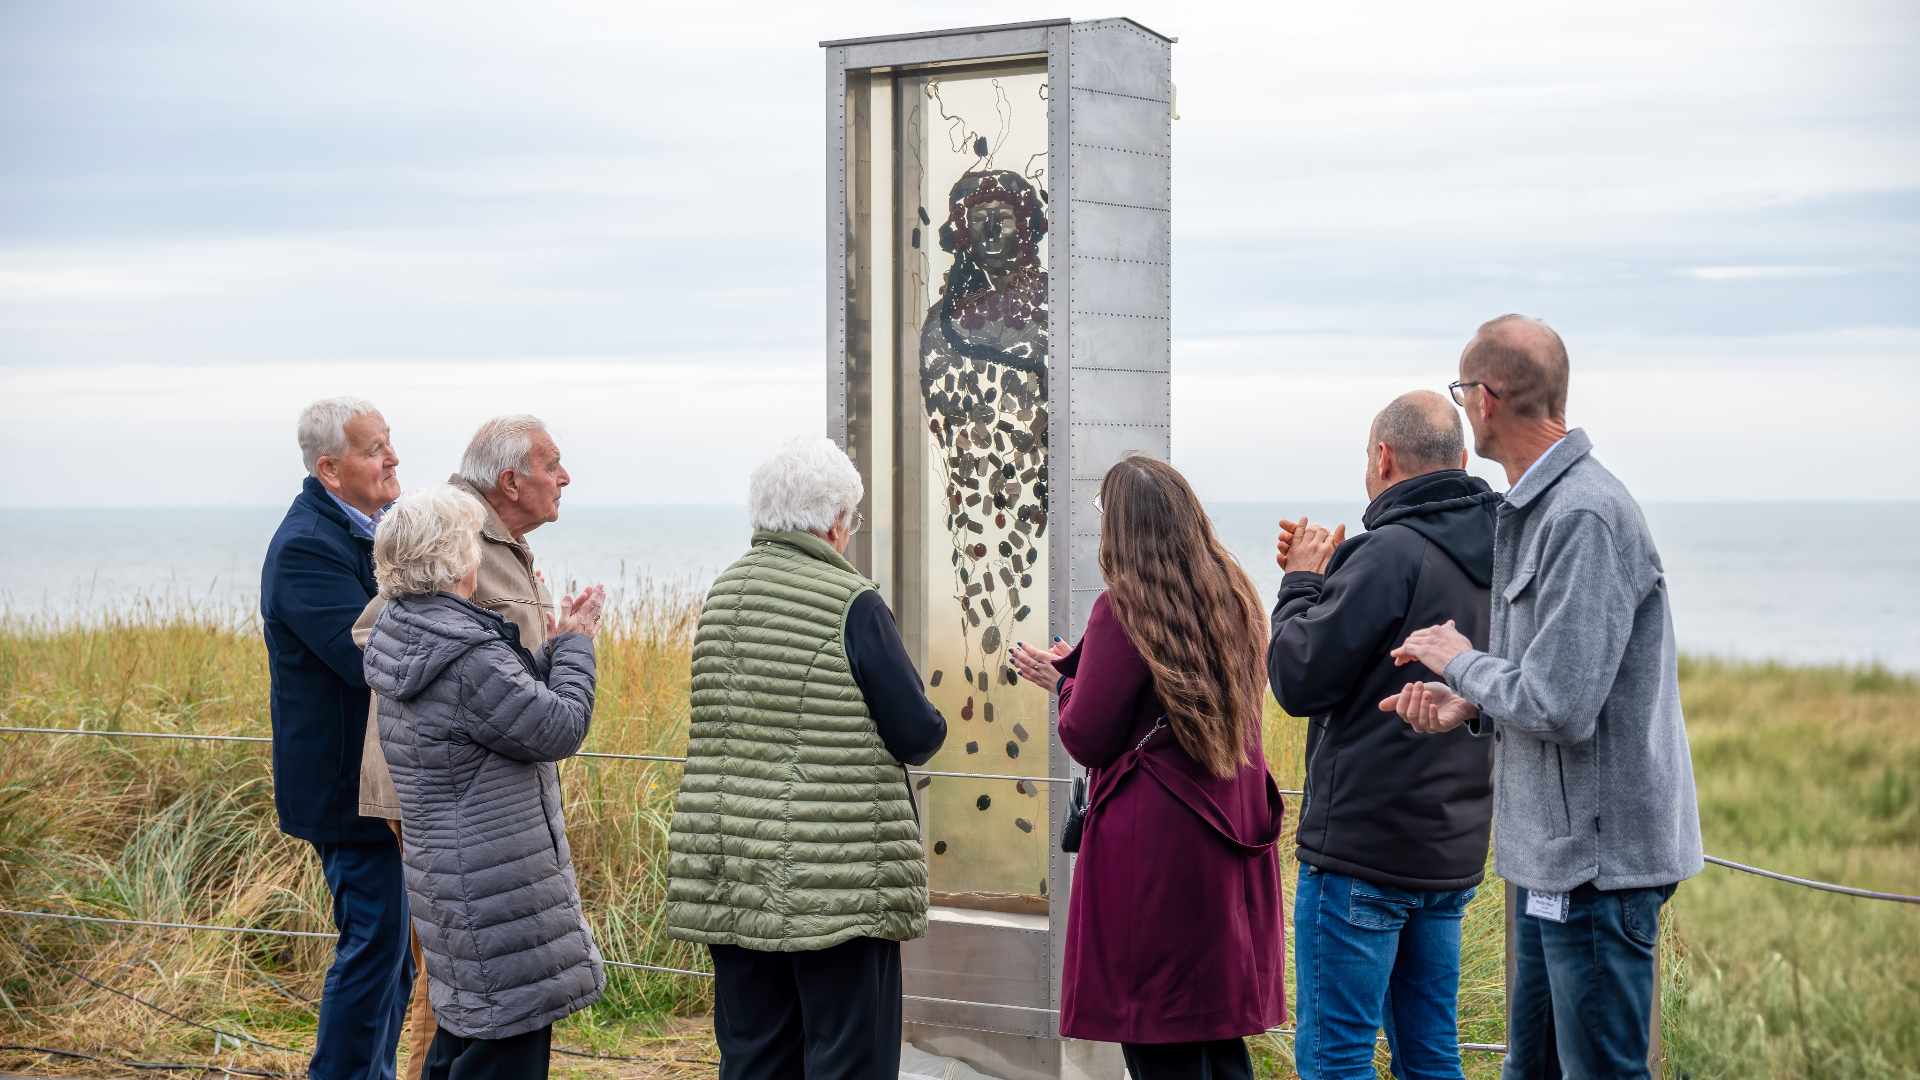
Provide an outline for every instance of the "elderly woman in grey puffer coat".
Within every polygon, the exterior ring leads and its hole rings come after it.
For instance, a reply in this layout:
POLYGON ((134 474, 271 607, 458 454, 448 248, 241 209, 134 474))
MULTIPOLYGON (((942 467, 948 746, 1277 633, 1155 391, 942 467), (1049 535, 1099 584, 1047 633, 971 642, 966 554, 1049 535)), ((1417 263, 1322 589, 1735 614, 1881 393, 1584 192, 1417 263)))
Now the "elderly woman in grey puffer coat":
POLYGON ((389 602, 372 629, 364 660, 367 683, 379 696, 379 731, 405 820, 403 857, 412 918, 423 950, 438 1033, 428 1051, 423 1080, 546 1077, 552 1023, 592 1004, 605 990, 604 966, 582 913, 562 817, 557 761, 577 752, 589 731, 595 684, 594 634, 603 593, 595 588, 567 606, 538 656, 520 646, 516 625, 472 602, 483 514, 472 497, 442 485, 405 495, 388 510, 375 538, 376 579, 389 602))

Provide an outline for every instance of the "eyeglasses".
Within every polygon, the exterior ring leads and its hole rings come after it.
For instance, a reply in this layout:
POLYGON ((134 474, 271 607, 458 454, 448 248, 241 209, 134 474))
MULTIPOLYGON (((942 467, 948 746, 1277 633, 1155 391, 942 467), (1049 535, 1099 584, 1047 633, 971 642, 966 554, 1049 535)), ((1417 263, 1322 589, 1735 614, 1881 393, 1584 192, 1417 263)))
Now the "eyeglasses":
POLYGON ((1457 381, 1450 384, 1448 388, 1451 396, 1457 405, 1463 407, 1467 405, 1462 392, 1466 387, 1479 387, 1487 394, 1498 400, 1500 395, 1484 382, 1478 381, 1457 381))
POLYGON ((1104 514, 1103 498, 1104 492, 1102 491, 1096 493, 1091 502, 1092 507, 1099 513, 1104 514))
POLYGON ((854 519, 850 526, 848 534, 850 537, 858 533, 864 525, 865 519, 863 514, 859 511, 855 509, 854 514, 854 519))

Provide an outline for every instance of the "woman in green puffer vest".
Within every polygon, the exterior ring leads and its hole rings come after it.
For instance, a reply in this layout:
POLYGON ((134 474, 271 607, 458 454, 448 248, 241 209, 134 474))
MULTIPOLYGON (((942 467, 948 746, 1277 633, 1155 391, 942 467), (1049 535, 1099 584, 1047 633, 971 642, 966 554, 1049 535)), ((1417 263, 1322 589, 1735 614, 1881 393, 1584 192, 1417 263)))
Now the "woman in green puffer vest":
POLYGON ((927 870, 905 767, 926 762, 945 741, 946 723, 927 699, 885 602, 843 556, 861 521, 862 482, 853 463, 827 438, 791 440, 750 475, 751 550, 716 579, 701 615, 694 649, 688 758, 670 831, 668 936, 708 945, 715 971, 715 1031, 728 1076, 814 1074, 816 1059, 831 1055, 834 1076, 892 1080, 897 1076, 902 1015, 899 943, 926 933, 927 870))

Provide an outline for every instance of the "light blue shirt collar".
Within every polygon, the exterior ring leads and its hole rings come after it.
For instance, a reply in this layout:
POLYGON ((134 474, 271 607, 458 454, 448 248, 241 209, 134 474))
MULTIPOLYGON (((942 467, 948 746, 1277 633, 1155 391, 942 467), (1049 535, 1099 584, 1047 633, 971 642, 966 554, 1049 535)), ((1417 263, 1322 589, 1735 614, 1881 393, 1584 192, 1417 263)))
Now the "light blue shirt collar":
POLYGON ((386 513, 384 507, 370 517, 344 501, 331 491, 325 492, 347 516, 354 531, 370 539, 374 537, 376 526, 386 513))
POLYGON ((1510 495, 1521 488, 1527 479, 1566 439, 1564 435, 1538 457, 1523 474, 1521 478, 1510 487, 1507 494, 1510 495))

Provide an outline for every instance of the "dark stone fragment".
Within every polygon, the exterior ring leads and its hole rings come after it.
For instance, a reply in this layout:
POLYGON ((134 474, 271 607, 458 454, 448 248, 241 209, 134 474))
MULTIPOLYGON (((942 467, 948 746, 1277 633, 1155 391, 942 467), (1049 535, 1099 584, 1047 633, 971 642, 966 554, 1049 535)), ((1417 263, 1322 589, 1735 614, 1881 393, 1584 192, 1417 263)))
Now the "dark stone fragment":
POLYGON ((984 558, 987 553, 987 547, 983 544, 977 544, 971 549, 974 559, 984 558))
POLYGON ((964 667, 966 681, 970 683, 973 681, 973 672, 970 666, 964 667))
POLYGON ((978 612, 969 608, 966 613, 971 625, 977 627, 981 625, 982 620, 978 612))
POLYGON ((1028 793, 1028 786, 1026 780, 1016 781, 1016 792, 1024 795, 1028 793))
POLYGON ((1031 574, 1023 574, 1020 579, 1020 585, 1024 588, 1030 588, 1033 580, 1031 574))
POLYGON ((945 841, 937 841, 934 847, 935 854, 945 855, 948 846, 945 841))
POLYGON ((938 688, 945 674, 942 669, 935 669, 931 674, 930 681, 930 685, 938 688))
MULTIPOLYGON (((1001 635, 998 627, 989 625, 984 632, 981 639, 982 651, 987 654, 993 654, 999 648, 1001 641, 1001 635)), ((990 618, 992 614, 990 601, 983 599, 982 604, 990 618)))
POLYGON ((984 392, 982 400, 987 403, 992 403, 998 395, 998 388, 990 387, 984 392))
POLYGON ((984 670, 978 673, 977 681, 980 690, 984 693, 988 688, 988 673, 984 670))
MULTIPOLYGON (((997 510, 1004 510, 1006 504, 1004 494, 995 493, 993 497, 992 502, 997 510)), ((998 527, 1005 527, 1000 521, 1001 515, 996 515, 997 519, 996 523, 998 527)))
POLYGON ((1034 830, 1031 822, 1023 818, 1016 818, 1015 825, 1024 833, 1030 833, 1034 830))
POLYGON ((1030 604, 1022 607, 1014 614, 1015 621, 1022 621, 1030 615, 1032 610, 1030 604))
POLYGON ((978 810, 985 811, 991 806, 991 800, 990 796, 982 793, 976 801, 976 806, 978 810))
MULTIPOLYGON (((982 523, 975 521, 968 521, 966 524, 967 529, 976 533, 984 533, 984 527, 982 523)), ((985 553, 985 546, 983 545, 976 545, 977 551, 976 557, 984 557, 985 553)), ((980 497, 976 495, 971 497, 976 500, 980 497)))
POLYGON ((977 741, 972 742, 968 742, 965 747, 965 752, 970 755, 977 754, 979 745, 977 741))
POLYGON ((918 215, 920 220, 923 225, 929 225, 931 221, 926 208, 923 206, 918 208, 918 215))
POLYGON ((1005 677, 1008 684, 1011 685, 1018 682, 1018 676, 1015 669, 1008 667, 1005 672, 1005 677))
POLYGON ((1006 744, 1006 750, 1009 758, 1016 759, 1019 757, 1020 749, 1019 743, 1013 740, 1009 740, 1006 744))
POLYGON ((990 723, 994 722, 994 706, 990 701, 984 704, 984 718, 985 722, 990 723))
POLYGON ((965 594, 968 598, 980 595, 983 590, 982 584, 977 582, 966 585, 965 594))
POLYGON ((1029 739, 1029 734, 1022 724, 1016 723, 1012 726, 1012 731, 1016 738, 1023 742, 1029 739))
MULTIPOLYGON (((1013 570, 1017 573, 1024 573, 1026 568, 1023 564, 1023 559, 1021 555, 1017 554, 1012 559, 1013 570)), ((1023 586, 1031 583, 1027 581, 1022 581, 1023 586)))
POLYGON ((1015 579, 1012 572, 1003 566, 998 572, 1004 584, 1009 587, 1013 586, 1015 579))
POLYGON ((987 142, 983 136, 976 138, 974 145, 974 150, 976 157, 986 157, 989 152, 989 147, 987 142))
POLYGON ((920 229, 916 227, 911 231, 911 246, 917 250, 920 246, 920 238, 921 236, 920 229))
POLYGON ((923 790, 930 786, 932 777, 928 776, 923 776, 915 784, 916 789, 923 790))
POLYGON ((1043 879, 1040 883, 1040 895, 1045 896, 1047 895, 1047 882, 1043 879))
POLYGON ((956 381, 953 374, 950 372, 945 376, 944 385, 946 392, 951 393, 956 390, 956 381))
POLYGON ((970 721, 975 713, 973 697, 968 697, 963 705, 961 712, 962 719, 970 721))
POLYGON ((1013 553, 1013 546, 1007 541, 1001 541, 998 546, 998 550, 1003 557, 1010 557, 1013 553))

